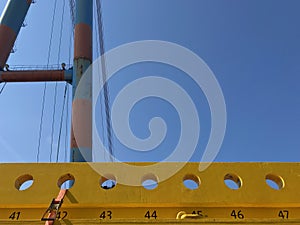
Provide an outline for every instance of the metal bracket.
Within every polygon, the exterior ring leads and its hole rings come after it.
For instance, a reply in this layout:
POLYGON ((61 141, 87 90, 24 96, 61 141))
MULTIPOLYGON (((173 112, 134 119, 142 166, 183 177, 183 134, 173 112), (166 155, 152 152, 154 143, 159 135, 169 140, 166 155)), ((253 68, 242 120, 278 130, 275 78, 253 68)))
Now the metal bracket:
MULTIPOLYGON (((50 223, 51 224, 55 221, 60 208, 63 202, 63 199, 66 194, 67 190, 64 190, 64 189, 60 191, 56 199, 53 199, 48 208, 44 213, 41 219, 41 221, 52 221, 52 223, 50 223)), ((48 222, 45 223, 48 224, 49 224, 48 222)))
POLYGON ((43 215, 41 219, 41 221, 52 221, 56 220, 56 217, 59 210, 63 202, 63 200, 59 201, 55 201, 57 200, 53 199, 50 205, 43 215))

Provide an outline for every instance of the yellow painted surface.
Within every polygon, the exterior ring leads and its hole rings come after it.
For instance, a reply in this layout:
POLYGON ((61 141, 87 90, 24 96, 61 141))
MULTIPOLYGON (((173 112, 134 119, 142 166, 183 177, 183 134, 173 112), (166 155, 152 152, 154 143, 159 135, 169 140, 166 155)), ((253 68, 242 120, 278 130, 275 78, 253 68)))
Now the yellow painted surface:
POLYGON ((199 163, 162 163, 160 170, 152 171, 141 170, 150 164, 140 163, 133 164, 141 168, 137 173, 124 170, 119 163, 71 163, 51 164, 45 163, 43 164, 0 164, 1 181, 0 186, 0 224, 44 224, 40 219, 52 199, 56 197, 59 191, 57 184, 60 177, 66 174, 75 179, 74 185, 68 192, 61 209, 59 219, 55 224, 97 224, 101 223, 118 224, 135 224, 154 223, 177 224, 205 223, 209 224, 224 223, 262 224, 273 223, 289 223, 300 224, 300 163, 213 163, 206 170, 199 172, 199 163), (142 186, 129 186, 117 182, 127 180, 141 181, 150 174, 156 177, 159 182, 157 188, 149 191, 142 186), (117 184, 114 188, 107 190, 100 188, 100 180, 103 175, 108 175, 116 178, 117 184), (199 189, 191 190, 184 186, 183 179, 195 179, 200 179, 199 189), (161 171, 169 171, 182 166, 184 167, 167 180, 161 181, 161 171), (224 182, 224 177, 235 181, 239 180, 241 187, 236 190, 228 188, 224 182), (32 177, 34 181, 31 187, 23 191, 16 190, 22 182, 32 177), (273 189, 266 184, 266 177, 273 180, 283 187, 279 190, 273 189), (99 174, 100 170, 105 174, 99 174))

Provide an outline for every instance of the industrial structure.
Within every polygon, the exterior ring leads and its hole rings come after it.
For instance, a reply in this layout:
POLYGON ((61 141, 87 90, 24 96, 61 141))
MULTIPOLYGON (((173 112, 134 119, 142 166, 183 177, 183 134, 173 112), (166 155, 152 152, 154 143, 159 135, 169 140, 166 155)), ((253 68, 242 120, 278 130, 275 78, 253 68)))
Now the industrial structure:
MULTIPOLYGON (((117 179, 130 179, 135 174, 130 174, 126 171, 118 170, 120 163, 87 163, 92 161, 92 106, 91 99, 79 99, 73 98, 72 117, 79 123, 75 124, 83 130, 75 140, 73 132, 71 139, 71 163, 56 163, 0 164, 0 171, 2 175, 0 186, 0 224, 99 224, 103 223, 112 224, 150 224, 154 223, 169 224, 281 224, 285 223, 300 224, 300 197, 299 193, 300 179, 300 163, 214 163, 205 171, 198 171, 198 163, 187 163, 183 166, 178 163, 162 163, 164 170, 179 166, 183 167, 180 171, 170 178, 161 182, 157 171, 151 171, 143 176, 133 178, 142 182, 150 178, 158 184, 152 188, 119 184, 117 179), (21 185, 30 180, 34 182, 27 190, 20 190, 21 185), (186 181, 193 181, 194 187, 184 185, 186 181), (64 189, 63 183, 70 181, 69 189, 64 189), (104 183, 109 180, 115 184, 109 187, 104 183), (105 172, 102 174, 97 173, 98 169, 105 172), (236 186, 226 185, 228 181, 236 186)), ((0 23, 0 82, 66 81, 71 83, 73 87, 73 97, 80 79, 92 62, 92 46, 93 0, 76 0, 76 10, 74 34, 74 60, 72 69, 50 70, 4 71, 5 65, 28 10, 33 0, 9 0, 2 15, 0 23)), ((92 88, 92 82, 87 82, 89 86, 87 96, 91 96, 92 88)), ((147 165, 143 163, 134 163, 131 165, 140 166, 147 165)))

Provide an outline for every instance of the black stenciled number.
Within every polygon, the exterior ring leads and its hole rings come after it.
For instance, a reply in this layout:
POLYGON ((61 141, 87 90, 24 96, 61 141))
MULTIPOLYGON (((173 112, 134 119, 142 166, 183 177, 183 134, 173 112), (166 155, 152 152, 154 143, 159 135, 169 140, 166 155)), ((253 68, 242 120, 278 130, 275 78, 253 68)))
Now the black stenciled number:
POLYGON ((112 219, 112 212, 111 211, 107 211, 107 215, 109 219, 112 219))
POLYGON ((287 210, 280 210, 278 214, 278 217, 281 217, 283 219, 288 219, 289 217, 289 211, 287 210))
POLYGON ((68 214, 67 211, 61 211, 63 212, 59 211, 57 214, 56 218, 59 220, 62 220, 66 218, 68 214))
POLYGON ((20 212, 13 212, 9 217, 9 219, 14 220, 18 220, 20 216, 20 212))
POLYGON ((147 211, 144 217, 149 219, 153 218, 156 219, 157 217, 157 213, 155 209, 152 213, 149 211, 147 211))
POLYGON ((112 211, 104 211, 100 214, 99 218, 100 216, 100 219, 107 219, 105 218, 109 219, 112 219, 112 211))
POLYGON ((100 215, 100 219, 105 219, 106 218, 105 211, 103 211, 100 215))
POLYGON ((195 210, 191 213, 194 214, 198 214, 199 216, 203 216, 202 211, 198 210, 197 211, 195 210))
POLYGON ((235 218, 233 219, 244 219, 244 216, 241 210, 237 211, 238 210, 234 210, 231 212, 231 216, 235 218))

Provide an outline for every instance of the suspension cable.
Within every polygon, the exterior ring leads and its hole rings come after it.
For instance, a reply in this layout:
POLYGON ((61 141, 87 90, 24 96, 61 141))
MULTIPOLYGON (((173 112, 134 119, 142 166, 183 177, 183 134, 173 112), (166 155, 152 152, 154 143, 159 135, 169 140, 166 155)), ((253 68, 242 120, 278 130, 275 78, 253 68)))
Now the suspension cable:
POLYGON ((74 34, 75 24, 75 0, 69 0, 69 3, 70 15, 72 23, 69 41, 69 65, 71 65, 71 56, 72 42, 74 34))
MULTIPOLYGON (((50 158, 50 162, 52 161, 53 143, 54 138, 55 122, 56 109, 57 103, 57 96, 58 82, 55 82, 54 100, 53 109, 52 123, 51 134, 51 143, 50 158)), ((61 21, 59 40, 57 62, 58 65, 60 61, 61 50, 62 36, 64 21, 64 16, 65 4, 65 0, 63 0, 63 4, 61 16, 61 21)))
POLYGON ((1 88, 0 93, 1 95, 2 93, 3 92, 5 87, 6 87, 7 83, 8 82, 4 82, 4 83, 1 88))
MULTIPOLYGON (((99 28, 98 24, 94 23, 93 23, 95 31, 96 39, 95 37, 96 45, 96 58, 100 57, 99 56, 99 48, 100 50, 99 43, 99 39, 101 39, 97 37, 99 37, 98 27, 99 28)), ((96 7, 93 7, 94 20, 97 21, 98 19, 98 17, 97 12, 98 12, 96 7)), ((99 79, 100 81, 100 77, 99 75, 99 79)))
POLYGON ((65 0, 63 0, 63 4, 61 17, 61 21, 60 34, 59 39, 58 54, 58 60, 57 62, 59 65, 60 61, 61 45, 62 41, 62 35, 64 23, 63 21, 64 21, 65 4, 65 0))
POLYGON ((114 153, 113 152, 112 133, 112 129, 110 111, 110 110, 109 89, 107 81, 107 75, 105 57, 104 35, 104 31, 102 13, 101 2, 100 0, 96 0, 97 12, 98 23, 99 39, 100 47, 101 67, 102 72, 103 88, 104 100, 105 106, 106 124, 106 128, 108 144, 108 148, 110 155, 110 160, 113 161, 113 157, 114 153))
POLYGON ((66 131, 65 140, 65 155, 64 162, 68 161, 67 160, 67 148, 69 140, 68 135, 67 136, 68 132, 69 128, 68 130, 69 110, 69 88, 67 83, 66 82, 67 87, 66 100, 65 98, 66 102, 66 114, 65 133, 66 131))
POLYGON ((53 35, 54 25, 55 16, 56 12, 57 0, 55 0, 54 4, 54 8, 52 18, 51 28, 50 37, 49 45, 48 50, 47 66, 49 65, 50 57, 51 50, 52 44, 53 35))
POLYGON ((72 25, 73 31, 75 27, 75 1, 73 0, 69 0, 70 15, 71 17, 72 25))
MULTIPOLYGON (((102 103, 104 102, 103 95, 101 94, 99 95, 100 101, 100 109, 101 127, 101 139, 103 143, 104 146, 106 146, 106 138, 104 138, 104 120, 103 109, 103 105, 102 103)), ((96 57, 98 58, 100 53, 99 52, 100 47, 99 43, 99 39, 97 38, 96 39, 96 57)), ((96 37, 100 37, 99 36, 99 33, 97 24, 95 22, 95 31, 96 37)), ((96 7, 94 7, 94 20, 97 21, 96 13, 97 15, 96 7)), ((97 76, 99 84, 101 85, 101 76, 97 76)), ((108 153, 104 152, 104 161, 107 161, 106 157, 108 153)), ((99 67, 97 67, 97 73, 95 74, 100 74, 99 67)))
POLYGON ((42 107, 40 120, 39 131, 38 143, 37 156, 37 162, 39 162, 40 149, 41 143, 42 130, 43 124, 43 118, 44 114, 45 102, 46 90, 47 84, 48 83, 44 82, 43 94, 42 103, 42 107))
MULTIPOLYGON (((46 94, 47 84, 48 83, 44 82, 43 94, 42 105, 42 111, 40 121, 39 132, 38 143, 37 158, 37 162, 39 162, 39 158, 41 142, 42 130, 43 124, 43 120, 45 104, 45 98, 46 94)), ((53 34, 54 24, 54 19, 56 10, 57 0, 55 0, 53 13, 52 20, 50 35, 50 39, 48 49, 47 65, 47 69, 49 64, 50 58, 51 49, 52 43, 53 34)), ((51 153, 50 156, 51 158, 51 153)))
POLYGON ((58 162, 59 155, 60 149, 60 143, 62 130, 63 124, 63 120, 64 110, 66 102, 66 98, 68 86, 66 85, 68 85, 66 81, 65 85, 64 94, 63 103, 61 115, 60 122, 59 134, 58 139, 58 145, 56 158, 56 162, 58 162))
MULTIPOLYGON (((55 120, 57 101, 57 94, 58 82, 55 82, 54 94, 54 98, 53 103, 54 101, 53 108, 52 122, 51 131, 51 141, 50 158, 50 163, 52 160, 53 145, 54 139, 55 124, 55 120)), ((63 5, 61 19, 60 24, 61 24, 60 28, 59 43, 58 49, 57 64, 59 64, 60 58, 60 53, 62 38, 63 23, 64 9, 65 0, 63 0, 63 5)), ((54 22, 54 20, 57 4, 57 0, 55 2, 55 3, 53 16, 51 32, 51 39, 53 35, 54 22)), ((50 46, 51 49, 51 43, 49 46, 50 46)), ((50 39, 51 40, 50 43, 53 41, 50 39)), ((50 55, 51 54, 47 55, 50 56, 50 55)), ((49 58, 48 59, 49 61, 49 58)))
POLYGON ((51 134, 51 142, 50 157, 50 163, 52 160, 53 144, 54 134, 55 126, 54 128, 55 122, 56 109, 57 97, 57 88, 58 84, 56 81, 55 84, 54 96, 53 111, 52 119, 51 134))
MULTIPOLYGON (((41 144, 42 130, 43 124, 43 120, 45 105, 45 98, 46 94, 47 84, 48 83, 44 82, 43 92, 42 105, 42 109, 40 121, 39 130, 38 144, 37 155, 37 162, 39 162, 40 148, 41 144)), ((52 42, 52 38, 54 23, 54 18, 56 7, 57 0, 55 0, 54 10, 52 18, 51 32, 49 44, 48 49, 47 65, 47 69, 49 64, 50 59, 50 55, 52 42)))
POLYGON ((72 52, 71 54, 72 49, 72 45, 73 35, 73 30, 74 32, 73 27, 71 27, 71 30, 69 40, 69 47, 68 58, 68 62, 70 66, 71 64, 71 56, 72 52))

